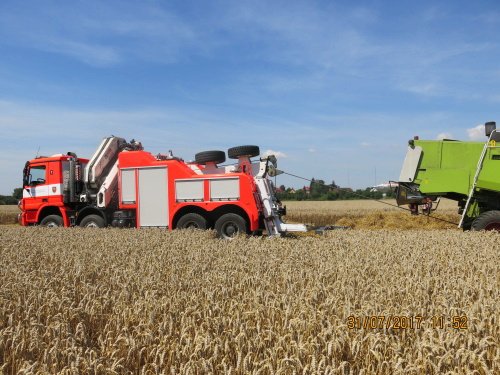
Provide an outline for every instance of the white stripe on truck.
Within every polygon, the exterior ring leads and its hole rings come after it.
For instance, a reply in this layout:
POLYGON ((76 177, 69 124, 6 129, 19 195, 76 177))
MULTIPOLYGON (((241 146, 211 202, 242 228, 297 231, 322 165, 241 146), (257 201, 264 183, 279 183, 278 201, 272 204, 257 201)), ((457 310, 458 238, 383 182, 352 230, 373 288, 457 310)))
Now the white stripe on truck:
POLYGON ((23 189, 23 198, 44 197, 62 195, 62 184, 51 184, 49 185, 41 185, 23 189))

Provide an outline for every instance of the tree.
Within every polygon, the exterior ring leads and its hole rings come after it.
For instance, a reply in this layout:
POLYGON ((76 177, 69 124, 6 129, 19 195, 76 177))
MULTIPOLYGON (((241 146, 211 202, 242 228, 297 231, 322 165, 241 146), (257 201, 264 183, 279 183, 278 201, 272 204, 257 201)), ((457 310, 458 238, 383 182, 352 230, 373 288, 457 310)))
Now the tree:
POLYGON ((11 196, 4 196, 0 195, 0 204, 5 205, 13 205, 17 204, 17 200, 15 199, 11 196))
POLYGON ((22 199, 23 195, 23 188, 15 188, 12 195, 13 197, 14 198, 20 200, 18 199, 22 199))
POLYGON ((319 199, 326 195, 330 189, 330 187, 325 184, 324 180, 315 180, 314 177, 311 181, 310 186, 310 194, 313 199, 319 199))

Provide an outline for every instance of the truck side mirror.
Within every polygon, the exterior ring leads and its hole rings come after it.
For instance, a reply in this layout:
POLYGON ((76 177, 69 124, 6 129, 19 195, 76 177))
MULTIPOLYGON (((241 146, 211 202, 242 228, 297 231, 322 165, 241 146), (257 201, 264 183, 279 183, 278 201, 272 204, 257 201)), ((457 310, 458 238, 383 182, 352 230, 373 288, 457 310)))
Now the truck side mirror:
POLYGON ((492 121, 493 122, 486 122, 485 125, 485 133, 487 137, 490 137, 491 133, 496 130, 496 122, 492 121))
POLYGON ((30 186, 31 184, 32 175, 28 173, 23 176, 23 186, 30 186))

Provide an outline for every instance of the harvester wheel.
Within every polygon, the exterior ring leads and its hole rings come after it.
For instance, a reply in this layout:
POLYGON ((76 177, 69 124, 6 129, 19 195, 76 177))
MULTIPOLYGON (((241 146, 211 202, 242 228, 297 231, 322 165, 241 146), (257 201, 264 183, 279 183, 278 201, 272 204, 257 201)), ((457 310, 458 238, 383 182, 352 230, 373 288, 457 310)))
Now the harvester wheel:
POLYGON ((205 164, 211 162, 218 164, 221 163, 225 162, 226 158, 224 151, 214 150, 210 150, 212 151, 206 151, 200 152, 195 155, 195 162, 198 164, 205 164))
POLYGON ((500 211, 496 210, 491 210, 493 211, 488 211, 481 214, 473 221, 471 229, 475 231, 484 230, 488 231, 493 230, 500 231, 500 211))
POLYGON ((176 227, 178 229, 188 229, 186 228, 200 229, 205 230, 207 227, 207 220, 202 216, 198 214, 194 213, 190 213, 183 215, 178 221, 176 227))
POLYGON ((252 145, 245 145, 243 146, 239 146, 228 149, 228 157, 232 159, 236 159, 242 156, 254 157, 259 155, 260 154, 260 150, 258 146, 252 145))
POLYGON ((63 225, 63 219, 61 216, 57 215, 49 215, 47 216, 41 220, 40 225, 46 227, 62 227, 63 225))
POLYGON ((80 223, 81 228, 82 227, 91 228, 102 228, 105 226, 105 222, 104 218, 98 215, 94 214, 92 214, 85 217, 84 217, 80 223))
POLYGON ((239 214, 228 213, 221 216, 215 223, 215 229, 219 238, 226 239, 231 239, 242 233, 245 234, 247 233, 247 225, 245 219, 240 216, 239 214))

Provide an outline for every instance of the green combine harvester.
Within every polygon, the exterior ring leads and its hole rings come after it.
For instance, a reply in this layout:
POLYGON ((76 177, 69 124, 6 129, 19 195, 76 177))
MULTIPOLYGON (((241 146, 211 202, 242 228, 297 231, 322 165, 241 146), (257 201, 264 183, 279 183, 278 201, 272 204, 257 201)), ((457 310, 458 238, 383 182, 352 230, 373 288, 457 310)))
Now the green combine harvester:
POLYGON ((465 230, 500 230, 500 131, 497 131, 495 122, 485 123, 486 143, 445 140, 434 141, 414 139, 409 141, 409 145, 398 183, 397 192, 397 205, 408 205, 413 214, 421 212, 428 214, 437 208, 441 197, 456 200, 458 204, 458 212, 461 216, 459 227, 465 230))

